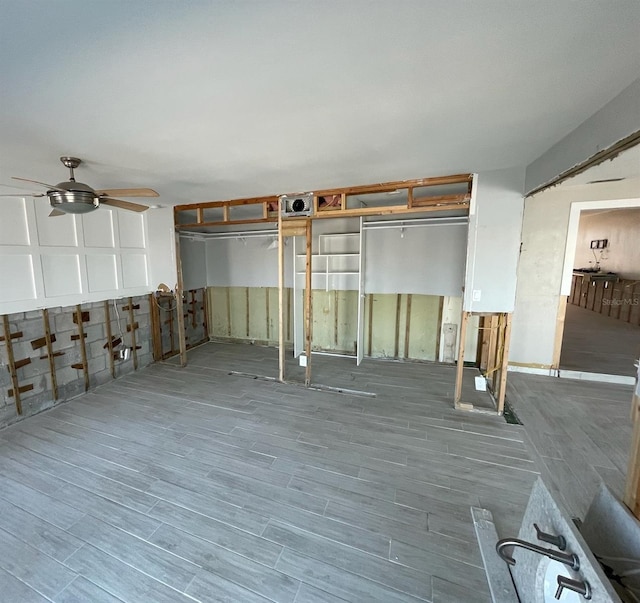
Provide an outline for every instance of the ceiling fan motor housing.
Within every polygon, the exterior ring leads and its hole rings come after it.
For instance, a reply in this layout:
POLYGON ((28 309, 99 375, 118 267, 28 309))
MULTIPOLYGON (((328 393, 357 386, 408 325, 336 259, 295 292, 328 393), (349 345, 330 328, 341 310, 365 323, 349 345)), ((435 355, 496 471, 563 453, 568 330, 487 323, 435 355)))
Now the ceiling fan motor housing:
POLYGON ((72 181, 67 182, 62 182, 56 185, 57 190, 50 190, 46 192, 52 207, 66 213, 82 214, 93 211, 99 207, 99 200, 93 188, 83 183, 72 181))

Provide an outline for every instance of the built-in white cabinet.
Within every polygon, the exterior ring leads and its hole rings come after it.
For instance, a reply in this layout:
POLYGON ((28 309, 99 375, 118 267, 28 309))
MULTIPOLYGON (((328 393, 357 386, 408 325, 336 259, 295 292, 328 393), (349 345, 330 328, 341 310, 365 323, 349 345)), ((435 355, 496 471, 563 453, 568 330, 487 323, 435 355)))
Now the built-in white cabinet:
MULTIPOLYGON (((360 233, 339 233, 337 234, 321 234, 318 238, 318 253, 312 254, 312 289, 337 290, 359 290, 360 262, 360 233)), ((295 272, 296 288, 303 288, 304 284, 306 257, 305 253, 296 253, 295 264, 295 272)))

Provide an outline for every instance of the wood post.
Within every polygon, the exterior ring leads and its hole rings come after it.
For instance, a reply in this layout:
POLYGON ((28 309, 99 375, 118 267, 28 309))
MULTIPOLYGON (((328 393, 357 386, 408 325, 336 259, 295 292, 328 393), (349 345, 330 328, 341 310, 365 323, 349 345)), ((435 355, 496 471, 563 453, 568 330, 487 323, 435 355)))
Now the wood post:
POLYGON ((454 398, 454 407, 459 409, 462 393, 463 372, 464 366, 464 356, 467 325, 470 314, 469 312, 463 311, 461 316, 461 320, 458 357, 456 371, 456 378, 454 398))
POLYGON ((128 298, 129 325, 129 329, 131 333, 132 347, 132 354, 134 370, 138 370, 138 363, 137 350, 136 335, 135 333, 138 326, 134 319, 134 308, 132 296, 128 298))
POLYGON ((78 338, 80 347, 84 378, 85 392, 89 390, 90 385, 87 354, 84 329, 82 317, 83 317, 82 309, 80 303, 76 307, 76 320, 78 331, 78 338))
POLYGON ((284 237, 281 211, 278 211, 278 284, 279 324, 278 336, 279 344, 279 370, 278 375, 279 381, 284 382, 285 376, 285 323, 284 300, 284 290, 285 286, 284 273, 284 266, 285 262, 284 253, 284 237))
POLYGON ((306 252, 305 305, 305 353, 307 362, 305 373, 305 386, 309 387, 311 382, 312 330, 312 317, 313 313, 312 308, 312 220, 307 218, 305 235, 306 237, 306 252))
POLYGON ((53 350, 51 333, 48 310, 46 308, 42 310, 45 335, 46 346, 51 378, 53 396, 56 401, 58 398, 58 392, 56 372, 55 363, 55 359, 53 350))
POLYGON ((186 335, 184 318, 183 295, 183 290, 184 286, 180 250, 179 232, 176 230, 175 237, 176 259, 177 275, 176 302, 178 330, 180 357, 180 366, 183 367, 187 365, 186 342, 186 335))
POLYGON ((12 343, 12 335, 10 331, 10 326, 7 314, 3 315, 4 340, 7 347, 7 353, 9 368, 13 389, 13 394, 15 401, 16 410, 18 415, 22 415, 22 407, 20 395, 20 389, 18 381, 12 343))
POLYGON ((640 385, 638 379, 640 379, 640 370, 636 381, 636 385, 632 400, 631 416, 633 423, 633 429, 630 453, 628 463, 627 478, 624 497, 624 502, 636 518, 640 519, 640 385))
POLYGON ((502 334, 502 352, 501 363, 499 369, 499 380, 497 392, 498 414, 501 415, 504 413, 504 405, 506 393, 506 388, 508 365, 508 359, 511 331, 511 313, 507 313, 502 316, 504 316, 504 328, 502 334))
POLYGON ((105 325, 106 329, 107 341, 106 346, 109 352, 109 363, 111 375, 115 379, 116 376, 114 359, 113 354, 113 338, 111 326, 110 310, 109 305, 109 300, 105 300, 104 303, 105 325))

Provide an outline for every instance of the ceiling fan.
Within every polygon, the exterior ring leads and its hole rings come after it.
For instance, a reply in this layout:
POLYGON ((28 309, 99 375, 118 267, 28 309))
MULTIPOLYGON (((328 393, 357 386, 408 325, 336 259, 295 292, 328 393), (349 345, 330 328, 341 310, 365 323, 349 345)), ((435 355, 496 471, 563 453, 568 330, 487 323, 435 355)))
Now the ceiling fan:
MULTIPOLYGON (((38 193, 31 195, 35 197, 47 196, 53 209, 49 216, 57 216, 69 213, 74 214, 88 213, 97 209, 101 205, 107 205, 137 212, 147 211, 148 206, 115 198, 111 195, 130 197, 159 197, 158 193, 150 188, 107 189, 95 190, 86 184, 75 181, 74 170, 83 162, 77 157, 63 156, 59 159, 70 171, 70 180, 53 185, 25 178, 13 177, 13 179, 40 185, 47 188, 46 193, 38 193)), ((18 196, 16 195, 1 195, 5 196, 18 196)))

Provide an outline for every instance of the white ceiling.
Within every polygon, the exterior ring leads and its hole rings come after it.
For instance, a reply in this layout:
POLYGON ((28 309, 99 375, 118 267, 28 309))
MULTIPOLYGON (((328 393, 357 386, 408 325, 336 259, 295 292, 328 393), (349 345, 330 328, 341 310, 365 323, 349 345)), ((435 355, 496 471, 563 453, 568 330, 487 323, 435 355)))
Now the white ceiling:
POLYGON ((162 204, 195 202, 524 166, 530 163, 640 76, 640 2, 636 0, 306 0, 295 1, 35 0, 0 0, 0 184, 11 184, 11 175, 54 183, 66 179, 67 171, 57 160, 60 155, 77 155, 85 160, 76 177, 94 187, 149 186, 160 192, 162 204))

